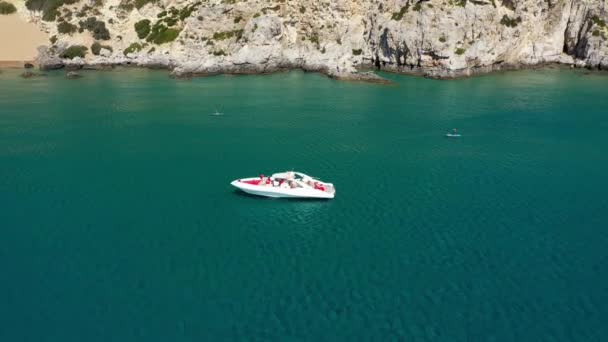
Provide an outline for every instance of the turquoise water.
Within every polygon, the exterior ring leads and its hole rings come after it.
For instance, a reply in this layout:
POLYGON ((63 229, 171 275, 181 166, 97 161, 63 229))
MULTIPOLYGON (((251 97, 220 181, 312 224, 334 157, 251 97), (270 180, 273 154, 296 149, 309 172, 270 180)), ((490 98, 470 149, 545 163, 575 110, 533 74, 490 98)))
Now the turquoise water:
POLYGON ((397 84, 390 86, 332 81, 320 75, 294 72, 262 76, 217 76, 176 81, 160 71, 85 72, 81 80, 65 80, 62 72, 37 79, 19 79, 17 71, 4 71, 0 77, 0 341, 337 341, 606 341, 608 337, 608 139, 608 75, 556 69, 495 74, 456 81, 439 81, 385 74, 397 84), (232 179, 293 168, 335 183, 338 195, 332 202, 261 199, 239 194, 228 185, 232 179), (446 130, 456 127, 463 136, 459 139, 444 138, 446 130), (209 115, 217 109, 226 115, 209 115))

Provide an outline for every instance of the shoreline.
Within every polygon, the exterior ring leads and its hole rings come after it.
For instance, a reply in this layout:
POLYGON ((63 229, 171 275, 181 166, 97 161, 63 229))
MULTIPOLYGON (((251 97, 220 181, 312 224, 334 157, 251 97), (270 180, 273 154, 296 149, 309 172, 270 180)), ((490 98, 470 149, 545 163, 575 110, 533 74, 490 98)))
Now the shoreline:
POLYGON ((9 61, 11 60, 0 60, 0 69, 27 69, 23 66, 25 66, 25 64, 31 64, 35 67, 37 67, 38 66, 35 60, 24 60, 22 61, 16 60, 9 61))
POLYGON ((452 70, 421 68, 415 67, 408 70, 405 68, 372 68, 376 71, 380 71, 395 74, 416 76, 438 80, 452 80, 465 79, 473 77, 488 75, 496 73, 525 70, 534 70, 552 67, 558 67, 567 68, 573 70, 578 70, 585 69, 592 72, 602 73, 608 71, 600 68, 571 62, 557 61, 548 61, 534 64, 518 63, 499 63, 483 66, 476 66, 468 68, 452 70))
MULTIPOLYGON (((196 9, 200 15, 178 19, 183 35, 177 34, 171 41, 154 42, 133 31, 133 22, 149 16, 153 17, 160 8, 148 11, 123 13, 117 18, 115 6, 100 5, 98 16, 108 19, 103 21, 104 35, 97 37, 93 31, 85 32, 81 22, 69 15, 59 18, 75 29, 59 30, 59 24, 40 22, 40 13, 33 13, 23 6, 19 6, 18 13, 0 19, 9 30, 4 30, 8 44, 0 54, 0 68, 19 68, 19 64, 37 64, 41 71, 66 68, 69 72, 84 69, 107 69, 119 66, 168 70, 171 78, 188 78, 219 74, 235 75, 264 74, 300 69, 306 72, 318 72, 334 80, 391 84, 390 77, 384 78, 376 71, 444 80, 457 79, 513 70, 535 69, 555 64, 595 70, 608 69, 599 39, 608 39, 598 30, 606 24, 599 16, 588 24, 589 8, 557 7, 540 19, 522 18, 513 26, 498 21, 502 12, 477 4, 466 6, 457 9, 460 21, 472 21, 466 14, 475 6, 475 15, 483 13, 484 32, 494 33, 476 37, 469 36, 468 29, 456 29, 458 24, 446 19, 443 26, 420 22, 416 25, 400 13, 398 18, 389 18, 390 10, 378 8, 366 2, 370 7, 344 10, 354 16, 336 26, 328 26, 322 35, 311 33, 292 23, 303 19, 311 29, 321 30, 327 24, 314 20, 317 16, 303 13, 292 6, 279 6, 281 13, 266 13, 266 9, 250 5, 240 8, 232 3, 221 5, 196 3, 188 14, 196 9), (62 52, 74 45, 82 45, 88 52, 79 52, 73 60, 61 59, 62 52), (25 31, 46 37, 41 45, 24 35, 25 31), (546 20, 547 27, 537 31, 535 20, 546 20), (92 41, 104 42, 93 55, 92 41), (29 54, 35 44, 38 57, 29 54), (235 18, 226 14, 236 7, 235 18), (17 48, 27 47, 27 55, 17 48), (227 23, 207 24, 228 19, 227 23), (234 31, 219 31, 234 26, 234 31), (591 26, 598 29, 590 35, 591 26), (19 32, 6 34, 19 27, 19 32), (454 32, 445 32, 449 26, 454 32)), ((417 9, 419 19, 439 20, 437 9, 430 6, 417 9)), ((83 6, 82 15, 90 15, 88 6, 83 6)))
MULTIPOLYGON (((165 65, 161 63, 140 63, 136 61, 132 62, 128 61, 119 63, 71 63, 67 61, 63 67, 54 70, 67 72, 80 70, 95 71, 113 71, 120 68, 136 69, 159 70, 167 71, 169 78, 185 80, 200 77, 219 75, 265 75, 300 70, 306 73, 317 73, 338 81, 360 82, 387 85, 396 83, 379 75, 376 72, 383 72, 396 75, 414 76, 441 81, 457 80, 503 72, 530 70, 539 70, 545 68, 567 68, 571 70, 579 70, 584 69, 593 73, 608 74, 608 70, 578 65, 556 61, 533 64, 501 64, 450 71, 442 74, 430 73, 428 69, 420 68, 413 68, 409 71, 403 69, 389 68, 383 68, 379 69, 371 65, 365 65, 360 67, 356 73, 335 73, 329 72, 324 68, 310 68, 299 66, 281 67, 266 69, 262 71, 246 70, 225 70, 219 69, 212 72, 175 72, 176 66, 171 64, 165 65)), ((26 60, 22 61, 0 61, 0 69, 25 70, 32 70, 24 67, 26 63, 33 64, 35 68, 41 71, 54 71, 45 69, 41 69, 37 60, 26 60)))

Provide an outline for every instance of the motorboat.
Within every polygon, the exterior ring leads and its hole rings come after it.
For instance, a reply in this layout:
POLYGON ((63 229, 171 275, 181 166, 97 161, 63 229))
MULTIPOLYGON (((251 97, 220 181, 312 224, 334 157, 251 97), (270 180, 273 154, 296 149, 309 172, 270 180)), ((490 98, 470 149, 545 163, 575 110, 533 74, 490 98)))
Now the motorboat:
POLYGON ((249 194, 277 198, 305 198, 332 199, 335 195, 335 189, 332 183, 326 183, 300 172, 290 171, 272 174, 270 177, 262 175, 255 177, 238 179, 231 182, 231 185, 249 194))

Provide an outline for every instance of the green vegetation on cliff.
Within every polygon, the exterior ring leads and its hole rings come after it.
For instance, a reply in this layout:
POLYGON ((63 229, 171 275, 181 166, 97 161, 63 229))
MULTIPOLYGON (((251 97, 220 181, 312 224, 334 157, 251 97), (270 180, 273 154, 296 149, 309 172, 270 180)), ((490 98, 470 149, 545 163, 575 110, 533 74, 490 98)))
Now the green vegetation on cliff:
POLYGON ((191 16, 190 15, 203 3, 201 2, 200 1, 190 5, 183 8, 179 11, 179 19, 182 20, 182 21, 191 16))
POLYGON ((80 45, 72 45, 62 52, 60 55, 61 58, 70 59, 74 59, 72 58, 79 57, 84 58, 87 52, 88 48, 84 46, 80 45))
POLYGON ((26 0, 25 4, 27 9, 34 11, 42 11, 43 13, 42 19, 46 21, 55 21, 55 20, 59 13, 58 10, 59 7, 66 4, 73 4, 78 2, 80 0, 26 0))
POLYGON ((393 12, 391 18, 393 20, 394 20, 398 21, 402 19, 405 14, 406 13, 407 13, 410 6, 408 2, 405 6, 402 6, 399 12, 393 12))
POLYGON ((458 48, 455 50, 455 54, 458 55, 463 55, 466 51, 466 49, 464 48, 458 48))
POLYGON ((215 32, 213 36, 214 41, 215 40, 223 40, 230 39, 236 36, 237 40, 241 38, 243 32, 242 28, 237 30, 227 31, 215 32))
POLYGON ((130 53, 138 52, 142 50, 144 46, 139 43, 133 43, 123 51, 123 53, 125 56, 130 53))
POLYGON ((69 23, 65 21, 61 21, 57 26, 58 32, 64 34, 71 34, 77 31, 77 26, 69 23))
POLYGON ((596 15, 595 15, 591 17, 591 21, 592 23, 601 27, 605 27, 606 25, 605 21, 601 19, 596 15))
POLYGON ((99 55, 102 48, 111 51, 113 51, 112 47, 110 46, 101 45, 99 42, 94 42, 91 46, 91 52, 95 55, 99 55))
POLYGON ((11 14, 15 12, 16 12, 16 7, 12 4, 4 1, 0 1, 0 14, 11 14))
POLYGON ((83 32, 85 29, 92 33, 93 38, 97 40, 109 40, 110 36, 109 32, 105 25, 105 22, 96 19, 96 17, 91 17, 84 21, 79 22, 80 27, 79 32, 83 32))
POLYGON ((504 15, 503 16, 500 22, 500 23, 505 26, 514 28, 515 27, 520 23, 522 22, 522 21, 521 17, 513 18, 508 17, 510 16, 504 15))
POLYGON ((174 41, 179 35, 182 29, 182 22, 194 13, 203 2, 197 2, 179 9, 173 6, 161 12, 157 16, 158 20, 152 25, 150 20, 146 19, 141 20, 134 24, 135 31, 136 31, 139 38, 155 44, 162 44, 174 41))
POLYGON ((456 6, 465 7, 467 3, 467 0, 450 0, 450 5, 456 6))
POLYGON ((151 31, 146 40, 155 44, 162 44, 170 42, 175 40, 181 31, 181 29, 170 28, 159 22, 157 22, 151 29, 151 31))
POLYGON ((156 2, 156 0, 135 0, 135 7, 138 9, 140 9, 146 5, 146 4, 156 2))
POLYGON ((134 24, 135 31, 136 31, 139 38, 142 39, 146 38, 149 34, 151 30, 150 24, 150 20, 146 19, 144 19, 139 21, 134 24))

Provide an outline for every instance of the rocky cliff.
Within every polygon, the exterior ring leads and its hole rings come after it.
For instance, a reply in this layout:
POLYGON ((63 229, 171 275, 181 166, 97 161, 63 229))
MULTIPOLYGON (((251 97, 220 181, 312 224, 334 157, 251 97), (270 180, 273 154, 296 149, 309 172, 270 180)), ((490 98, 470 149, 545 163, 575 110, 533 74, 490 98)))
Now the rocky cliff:
POLYGON ((556 62, 595 68, 608 68, 608 29, 604 20, 607 16, 605 0, 361 0, 200 0, 63 0, 53 7, 45 6, 45 0, 29 0, 18 8, 22 14, 34 19, 48 32, 54 45, 47 51, 70 59, 75 56, 61 53, 69 45, 83 45, 89 49, 84 58, 76 57, 69 64, 127 64, 168 67, 177 75, 218 73, 259 73, 291 68, 319 71, 335 77, 357 77, 357 69, 368 67, 397 72, 414 73, 435 77, 456 77, 499 69, 556 62))

